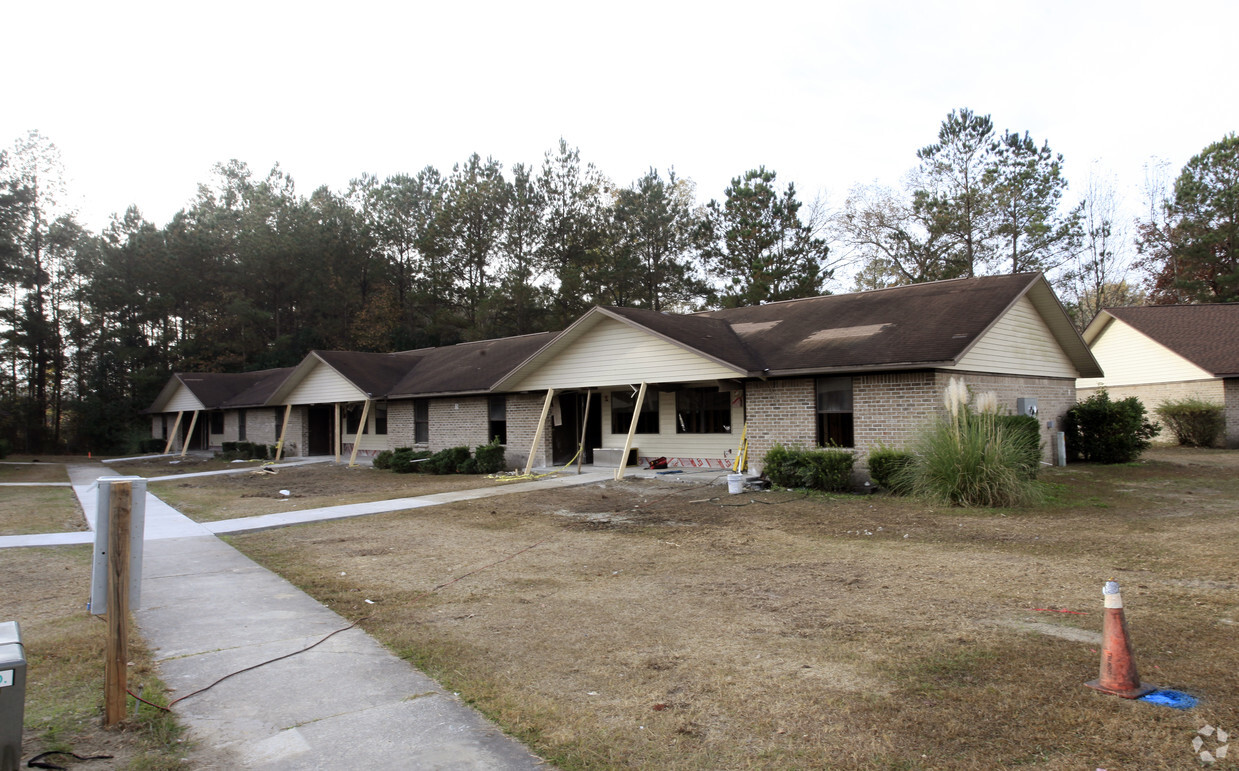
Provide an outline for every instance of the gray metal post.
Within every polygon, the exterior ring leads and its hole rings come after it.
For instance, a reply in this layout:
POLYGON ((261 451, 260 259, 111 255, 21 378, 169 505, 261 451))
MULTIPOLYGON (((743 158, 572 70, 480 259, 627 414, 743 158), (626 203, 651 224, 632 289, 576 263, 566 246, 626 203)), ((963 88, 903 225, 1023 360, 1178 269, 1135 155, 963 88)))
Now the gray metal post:
POLYGON ((108 515, 112 482, 124 481, 131 483, 132 493, 130 553, 130 584, 129 593, 130 609, 140 608, 140 596, 144 534, 146 479, 134 476, 99 477, 96 507, 96 527, 89 612, 94 615, 105 615, 107 611, 108 579, 107 575, 108 559, 107 555, 109 532, 108 515))
POLYGON ((13 621, 0 623, 0 771, 17 771, 21 763, 21 750, 26 684, 26 661, 18 623, 13 621))

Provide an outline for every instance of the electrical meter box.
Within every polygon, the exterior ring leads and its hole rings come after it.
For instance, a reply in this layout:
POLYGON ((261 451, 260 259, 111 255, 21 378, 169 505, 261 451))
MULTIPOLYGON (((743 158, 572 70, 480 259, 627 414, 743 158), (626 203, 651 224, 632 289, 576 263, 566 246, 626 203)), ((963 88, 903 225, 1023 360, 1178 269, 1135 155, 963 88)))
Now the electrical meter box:
POLYGON ((21 746, 26 685, 26 660, 18 623, 13 621, 0 623, 0 771, 17 771, 21 763, 21 746))
POLYGON ((1017 398, 1016 403, 1016 414, 1034 417, 1038 415, 1037 398, 1017 398))

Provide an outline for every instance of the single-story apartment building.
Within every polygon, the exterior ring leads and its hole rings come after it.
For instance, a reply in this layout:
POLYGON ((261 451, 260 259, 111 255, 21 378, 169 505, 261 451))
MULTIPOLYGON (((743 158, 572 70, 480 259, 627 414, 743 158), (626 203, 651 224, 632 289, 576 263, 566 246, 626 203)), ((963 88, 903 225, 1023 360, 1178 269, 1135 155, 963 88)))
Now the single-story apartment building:
MULTIPOLYGON (((1136 396, 1150 413, 1164 402, 1196 397, 1224 406, 1226 447, 1239 448, 1239 304, 1224 304, 1131 307, 1104 309, 1084 331, 1083 336, 1104 371, 1104 376, 1082 378, 1076 382, 1080 397, 1084 399, 1103 388, 1116 400, 1136 396)), ((1174 442, 1174 437, 1164 430, 1157 440, 1174 442)))
POLYGON ((1030 273, 944 281, 689 314, 596 306, 563 331, 396 353, 312 352, 292 370, 247 373, 253 382, 226 388, 211 379, 242 376, 176 374, 149 410, 156 434, 187 411, 205 411, 213 428, 204 439, 226 441, 244 425, 250 441, 283 441, 285 454, 359 455, 402 446, 431 450, 501 440, 510 466, 565 464, 581 450, 586 464, 612 457, 628 444, 642 462, 664 457, 670 467, 729 468, 746 439, 748 467, 757 472, 764 453, 776 443, 846 447, 862 455, 877 445, 901 446, 943 409, 943 393, 951 377, 961 378, 975 391, 994 391, 1008 411, 1035 404, 1048 454, 1060 416, 1076 401, 1076 378, 1101 376, 1102 371, 1042 275, 1030 273))

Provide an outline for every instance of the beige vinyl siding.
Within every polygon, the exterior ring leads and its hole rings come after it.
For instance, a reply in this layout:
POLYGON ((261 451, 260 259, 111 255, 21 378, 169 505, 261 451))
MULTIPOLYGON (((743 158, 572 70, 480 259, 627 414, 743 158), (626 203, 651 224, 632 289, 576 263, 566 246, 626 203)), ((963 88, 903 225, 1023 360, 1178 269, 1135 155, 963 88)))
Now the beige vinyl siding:
MULTIPOLYGON (((641 456, 661 456, 687 458, 715 458, 732 457, 728 452, 734 453, 738 447, 745 418, 742 392, 733 392, 731 409, 732 421, 730 434, 677 434, 676 429, 676 395, 672 392, 650 392, 647 397, 655 396, 659 397, 659 434, 634 434, 633 444, 641 456)), ((602 405, 602 441, 606 447, 623 448, 627 432, 612 433, 610 393, 604 393, 602 405)))
POLYGON ((178 386, 177 390, 169 400, 164 411, 171 412, 205 410, 204 406, 188 389, 183 386, 178 386))
POLYGON ((289 394, 284 403, 299 404, 325 404, 364 401, 369 397, 329 367, 320 363, 316 365, 312 371, 301 380, 289 394))
MULTIPOLYGON (((389 418, 388 434, 380 435, 375 433, 376 416, 375 404, 371 403, 367 420, 368 433, 361 433, 359 450, 383 450, 390 449, 389 437, 391 434, 390 413, 389 418)), ((342 443, 350 445, 358 441, 355 434, 344 433, 341 425, 342 443)))
POLYGON ((554 358, 512 387, 513 391, 612 386, 644 382, 682 382, 715 380, 737 377, 737 372, 678 346, 613 319, 604 319, 559 352, 554 358))
POLYGON ((1077 381, 1077 388, 1178 382, 1213 378, 1212 374, 1195 365, 1116 318, 1105 327, 1093 343, 1092 352, 1106 374, 1100 378, 1082 378, 1077 381))
POLYGON ((1076 378, 1079 373, 1067 355, 1058 344, 1048 326, 1027 297, 1023 297, 972 347, 956 366, 944 369, 1053 377, 1076 378))

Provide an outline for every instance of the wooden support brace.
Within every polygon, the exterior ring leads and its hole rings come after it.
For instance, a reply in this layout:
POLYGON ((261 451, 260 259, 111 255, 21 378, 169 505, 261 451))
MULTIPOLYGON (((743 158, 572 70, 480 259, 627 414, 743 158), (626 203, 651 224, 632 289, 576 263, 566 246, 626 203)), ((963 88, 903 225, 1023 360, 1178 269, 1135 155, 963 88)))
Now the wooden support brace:
POLYGON ((363 410, 358 428, 354 438, 353 448, 350 456, 349 467, 354 467, 362 436, 367 426, 368 415, 372 401, 368 399, 364 403, 363 410))
POLYGON ((182 458, 186 456, 189 443, 192 439, 199 413, 196 409, 193 413, 186 435, 185 441, 183 443, 181 454, 182 458))
POLYGON ((535 434, 533 442, 528 458, 525 474, 531 474, 534 463, 535 454, 540 442, 545 425, 552 403, 555 391, 552 389, 548 389, 541 414, 535 430, 535 434))
POLYGON ((619 460, 618 467, 615 473, 615 480, 619 481, 623 479, 627 460, 630 452, 638 421, 642 408, 647 389, 647 384, 644 380, 640 386, 622 455, 619 460))
POLYGON ((334 422, 333 427, 335 463, 339 464, 342 452, 341 405, 337 401, 334 405, 334 422))
POLYGON ((584 456, 587 427, 588 425, 589 409, 592 392, 587 390, 587 394, 582 424, 581 436, 578 454, 577 474, 581 474, 584 456))
POLYGON ((279 438, 277 442, 277 448, 276 455, 274 462, 278 463, 282 459, 285 443, 285 439, 288 427, 291 411, 293 405, 291 403, 286 406, 284 417, 279 438))
POLYGON ((170 454, 176 438, 183 415, 183 411, 178 411, 174 425, 168 437, 167 443, 162 454, 170 454))

